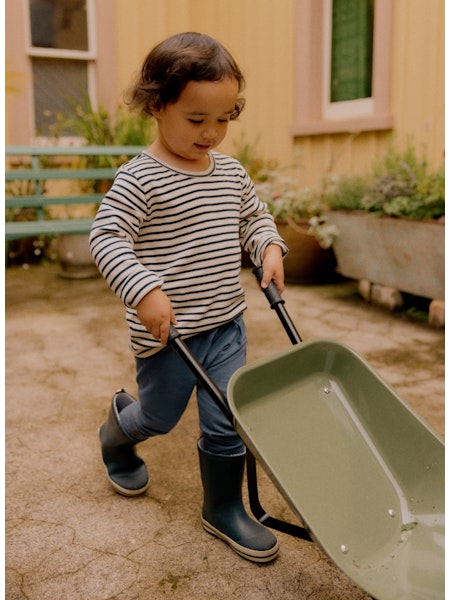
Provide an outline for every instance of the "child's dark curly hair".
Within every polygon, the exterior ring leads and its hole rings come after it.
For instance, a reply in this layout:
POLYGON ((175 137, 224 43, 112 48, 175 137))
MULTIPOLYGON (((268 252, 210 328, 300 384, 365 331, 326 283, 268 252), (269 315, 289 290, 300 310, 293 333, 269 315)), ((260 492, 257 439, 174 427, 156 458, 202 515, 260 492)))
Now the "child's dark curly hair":
MULTIPOLYGON (((128 95, 128 103, 131 107, 140 109, 144 113, 151 115, 153 110, 159 110, 168 104, 176 102, 189 81, 219 81, 225 78, 235 78, 238 82, 239 93, 244 88, 245 82, 243 75, 230 53, 218 42, 209 36, 198 33, 187 32, 172 36, 154 47, 145 59, 140 75, 128 95)), ((244 107, 245 101, 242 97, 237 99, 235 109, 230 118, 236 119, 244 107)))

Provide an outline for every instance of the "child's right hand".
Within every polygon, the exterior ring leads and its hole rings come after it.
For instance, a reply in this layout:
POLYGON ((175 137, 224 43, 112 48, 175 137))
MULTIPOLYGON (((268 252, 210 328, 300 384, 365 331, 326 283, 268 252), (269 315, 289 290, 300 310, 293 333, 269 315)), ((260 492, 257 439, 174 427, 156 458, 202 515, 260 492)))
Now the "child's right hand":
POLYGON ((162 345, 165 346, 168 340, 170 324, 177 325, 177 320, 170 301, 166 294, 159 288, 155 288, 145 296, 137 306, 137 314, 140 321, 152 335, 156 339, 160 339, 162 345))

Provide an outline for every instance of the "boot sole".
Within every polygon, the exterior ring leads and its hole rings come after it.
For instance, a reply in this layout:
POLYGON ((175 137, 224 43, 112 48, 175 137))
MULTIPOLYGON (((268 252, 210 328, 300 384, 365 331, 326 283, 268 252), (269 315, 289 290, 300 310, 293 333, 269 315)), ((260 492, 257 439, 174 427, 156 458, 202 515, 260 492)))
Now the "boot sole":
POLYGON ((109 482, 115 490, 115 491, 124 496, 129 497, 133 497, 144 493, 148 489, 150 482, 148 482, 145 486, 141 488, 136 490, 132 490, 122 487, 115 482, 110 478, 106 469, 107 474, 109 482))
POLYGON ((220 539, 226 543, 238 554, 242 557, 250 561, 258 563, 265 563, 270 562, 277 557, 279 550, 279 543, 277 542, 275 546, 267 550, 260 551, 245 547, 239 544, 231 538, 213 526, 202 517, 202 523, 205 530, 212 535, 220 539))

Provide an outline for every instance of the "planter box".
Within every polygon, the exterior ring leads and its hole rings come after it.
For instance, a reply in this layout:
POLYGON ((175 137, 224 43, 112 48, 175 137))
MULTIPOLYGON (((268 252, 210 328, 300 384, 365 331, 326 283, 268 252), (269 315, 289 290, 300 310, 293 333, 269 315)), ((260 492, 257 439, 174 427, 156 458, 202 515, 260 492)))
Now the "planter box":
POLYGON ((337 226, 339 232, 337 240, 333 245, 336 256, 338 272, 347 277, 359 280, 365 279, 373 283, 392 287, 404 292, 431 299, 444 299, 445 291, 444 259, 445 251, 445 224, 440 221, 416 221, 400 218, 381 217, 363 212, 341 211, 329 211, 326 215, 328 222, 337 226))

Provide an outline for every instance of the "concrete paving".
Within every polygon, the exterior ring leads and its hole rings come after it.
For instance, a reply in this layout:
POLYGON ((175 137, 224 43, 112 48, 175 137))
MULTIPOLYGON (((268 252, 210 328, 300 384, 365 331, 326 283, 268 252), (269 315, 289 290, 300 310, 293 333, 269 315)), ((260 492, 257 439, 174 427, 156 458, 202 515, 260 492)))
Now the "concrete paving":
MULTIPOLYGON (((368 595, 353 584, 315 545, 280 533, 281 552, 276 562, 259 566, 242 559, 220 541, 207 534, 199 524, 202 496, 196 453, 198 425, 194 398, 178 426, 167 436, 146 441, 138 447, 149 468, 152 484, 145 495, 130 499, 117 495, 107 483, 99 453, 97 429, 106 416, 112 392, 123 386, 135 394, 133 359, 128 349, 123 307, 101 279, 69 280, 59 277, 57 264, 6 269, 6 599, 11 600, 136 600, 157 599, 334 600, 367 600, 368 595)), ((323 337, 346 343, 362 355, 439 434, 444 435, 444 332, 365 304, 357 295, 354 281, 322 286, 286 286, 286 306, 304 339, 323 337)), ((249 271, 243 271, 243 283, 247 293, 248 361, 268 356, 291 344, 249 271)), ((295 518, 268 478, 261 471, 259 488, 263 504, 272 514, 295 522, 295 518)))

